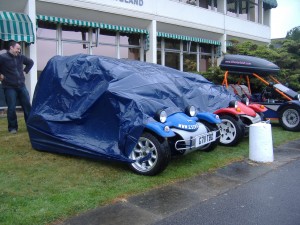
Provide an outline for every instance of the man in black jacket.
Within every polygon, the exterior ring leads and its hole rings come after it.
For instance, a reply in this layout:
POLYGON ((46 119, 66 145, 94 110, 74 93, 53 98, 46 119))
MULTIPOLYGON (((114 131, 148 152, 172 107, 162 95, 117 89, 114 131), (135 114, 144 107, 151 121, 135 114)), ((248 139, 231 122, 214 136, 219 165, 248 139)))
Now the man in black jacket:
POLYGON ((13 134, 17 133, 18 127, 17 117, 16 112, 16 103, 18 98, 24 113, 24 118, 26 122, 30 112, 31 108, 29 93, 28 92, 25 85, 25 79, 24 72, 28 73, 32 67, 34 63, 31 59, 21 54, 21 48, 20 44, 12 40, 9 44, 9 48, 7 52, 0 55, 0 79, 4 91, 6 102, 8 107, 7 112, 8 127, 8 131, 13 134))

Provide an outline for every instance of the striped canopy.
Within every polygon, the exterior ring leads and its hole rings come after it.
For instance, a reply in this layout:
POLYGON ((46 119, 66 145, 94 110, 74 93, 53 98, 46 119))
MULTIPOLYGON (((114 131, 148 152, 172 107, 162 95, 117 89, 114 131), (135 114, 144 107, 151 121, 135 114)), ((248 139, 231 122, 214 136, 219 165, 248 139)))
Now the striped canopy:
POLYGON ((6 41, 13 40, 18 42, 20 41, 24 41, 28 43, 34 43, 35 39, 33 29, 33 25, 28 15, 22 13, 8 12, 4 11, 0 11, 0 39, 6 41))
POLYGON ((148 31, 144 29, 135 28, 122 26, 107 24, 95 22, 86 21, 80 20, 63 18, 59 17, 49 16, 41 15, 37 15, 37 20, 43 21, 47 21, 49 22, 62 24, 72 26, 85 27, 98 28, 110 30, 123 32, 130 33, 137 33, 148 34, 148 31))
POLYGON ((100 27, 100 24, 96 22, 85 21, 81 20, 72 19, 57 17, 53 16, 37 15, 37 20, 50 22, 60 24, 72 26, 85 27, 89 27, 96 28, 100 27))
POLYGON ((200 43, 210 44, 215 45, 221 45, 221 43, 220 41, 212 40, 201 38, 188 36, 175 34, 161 32, 157 32, 157 36, 171 39, 175 39, 179 40, 190 41, 200 43))

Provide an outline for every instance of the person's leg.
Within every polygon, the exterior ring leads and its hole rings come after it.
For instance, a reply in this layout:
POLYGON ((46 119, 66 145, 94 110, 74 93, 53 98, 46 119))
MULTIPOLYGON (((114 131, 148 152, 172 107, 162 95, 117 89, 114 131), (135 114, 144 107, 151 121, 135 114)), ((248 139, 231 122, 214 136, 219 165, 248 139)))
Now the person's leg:
POLYGON ((7 111, 8 129, 9 132, 13 130, 18 130, 18 125, 16 111, 16 105, 17 93, 15 89, 11 88, 5 88, 4 90, 7 107, 8 107, 7 111))
POLYGON ((18 89, 18 96, 22 109, 23 109, 25 122, 27 122, 27 120, 29 116, 31 110, 30 97, 28 92, 25 86, 23 87, 18 89))

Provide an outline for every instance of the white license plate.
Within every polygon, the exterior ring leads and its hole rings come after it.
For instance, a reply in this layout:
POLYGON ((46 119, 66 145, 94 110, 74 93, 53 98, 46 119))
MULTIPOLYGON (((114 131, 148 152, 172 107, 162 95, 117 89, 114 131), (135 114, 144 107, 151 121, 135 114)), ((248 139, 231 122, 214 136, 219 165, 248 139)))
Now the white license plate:
POLYGON ((207 144, 216 140, 216 132, 209 132, 211 133, 207 133, 203 135, 201 135, 196 137, 196 147, 202 146, 207 144))

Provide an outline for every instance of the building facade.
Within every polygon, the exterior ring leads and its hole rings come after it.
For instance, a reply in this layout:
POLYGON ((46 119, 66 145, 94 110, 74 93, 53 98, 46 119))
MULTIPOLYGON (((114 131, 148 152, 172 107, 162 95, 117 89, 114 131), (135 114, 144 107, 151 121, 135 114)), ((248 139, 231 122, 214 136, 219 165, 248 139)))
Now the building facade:
POLYGON ((163 65, 183 71, 206 71, 209 66, 217 63, 218 59, 226 52, 226 47, 230 44, 230 40, 235 39, 242 41, 249 40, 259 43, 266 44, 270 42, 270 17, 272 8, 278 7, 276 0, 10 0, 0 2, 0 26, 1 32, 0 37, 1 49, 5 48, 5 43, 10 40, 21 41, 24 53, 36 62, 27 79, 27 86, 32 97, 39 74, 43 69, 50 58, 56 55, 69 55, 81 53, 139 60, 163 65))

